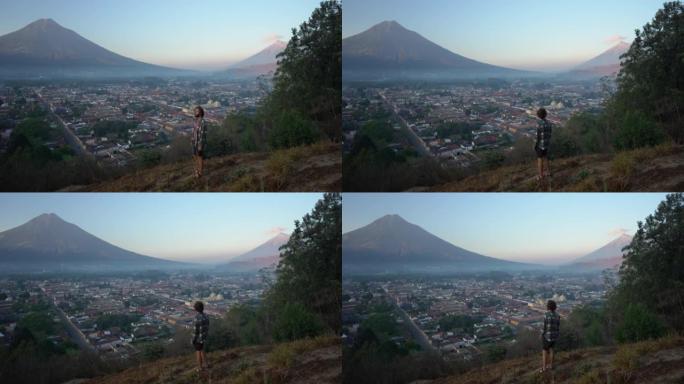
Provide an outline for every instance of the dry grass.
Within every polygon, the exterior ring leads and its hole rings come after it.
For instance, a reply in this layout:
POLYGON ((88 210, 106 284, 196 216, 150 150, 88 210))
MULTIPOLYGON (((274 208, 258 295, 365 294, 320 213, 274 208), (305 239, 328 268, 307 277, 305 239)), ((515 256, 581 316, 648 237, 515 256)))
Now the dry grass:
POLYGON ((680 335, 674 334, 664 338, 619 346, 599 347, 556 353, 554 371, 542 374, 538 373, 540 361, 539 356, 507 360, 472 370, 463 374, 435 380, 432 384, 604 384, 673 383, 680 378, 684 379, 684 338, 680 335), (666 360, 668 365, 662 362, 666 360))
POLYGON ((433 187, 429 189, 438 192, 540 192, 544 191, 559 192, 661 191, 679 191, 684 189, 684 146, 669 143, 651 147, 611 154, 587 155, 550 161, 554 177, 542 186, 536 180, 536 167, 533 162, 523 165, 506 166, 477 174, 455 181, 433 187))
POLYGON ((277 345, 269 355, 268 360, 269 366, 273 368, 282 368, 289 369, 292 365, 296 357, 308 351, 326 347, 339 343, 339 338, 333 335, 325 335, 314 338, 307 338, 277 345))
POLYGON ((119 192, 142 191, 174 191, 178 192, 193 191, 205 192, 214 191, 254 192, 268 191, 272 192, 285 191, 341 191, 341 145, 323 141, 311 145, 281 150, 270 153, 245 153, 206 159, 204 176, 200 179, 193 178, 194 166, 190 160, 171 164, 167 164, 127 174, 117 179, 92 185, 68 187, 68 191, 119 192))
POLYGON ((306 339, 275 345, 243 347, 207 353, 207 357, 211 367, 210 371, 199 373, 195 371, 196 363, 193 355, 163 359, 126 370, 119 373, 93 379, 86 383, 90 384, 117 384, 121 383, 144 384, 175 384, 201 382, 211 382, 215 384, 243 384, 312 383, 303 379, 310 377, 324 377, 316 382, 323 383, 338 383, 341 379, 341 349, 339 337, 328 335, 310 339, 306 339))

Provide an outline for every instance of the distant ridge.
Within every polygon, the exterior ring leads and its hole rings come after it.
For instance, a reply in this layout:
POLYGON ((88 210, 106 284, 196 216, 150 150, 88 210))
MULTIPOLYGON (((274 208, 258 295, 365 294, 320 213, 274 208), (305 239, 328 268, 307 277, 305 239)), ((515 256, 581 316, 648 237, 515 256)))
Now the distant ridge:
POLYGON ((343 77, 347 80, 415 79, 511 77, 528 76, 532 73, 492 65, 476 61, 454 53, 436 44, 417 33, 407 29, 395 21, 384 21, 359 34, 345 38, 342 43, 343 67, 343 77))
POLYGON ((629 50, 630 44, 625 42, 621 42, 605 51, 599 55, 579 65, 572 70, 570 74, 590 76, 596 76, 600 77, 605 76, 616 76, 619 71, 620 71, 621 61, 620 57, 629 50))
POLYGON ((233 272, 243 272, 256 270, 277 265, 280 258, 280 252, 279 248, 288 242, 290 236, 284 233, 280 233, 262 244, 251 250, 234 258, 230 259, 228 263, 221 267, 233 272))
POLYGON ((605 245, 595 250, 590 253, 575 260, 569 264, 569 267, 590 270, 598 270, 615 268, 619 268, 622 262, 624 252, 621 250, 632 242, 632 237, 626 234, 624 234, 605 245))
POLYGON ((287 45, 285 42, 278 40, 259 52, 241 61, 230 66, 226 72, 230 75, 236 77, 254 77, 275 72, 277 68, 277 55, 283 51, 287 45))
POLYGON ((399 272, 442 273, 452 273, 497 270, 519 270, 536 268, 532 265, 498 259, 482 255, 456 246, 430 233, 418 226, 408 222, 398 215, 386 215, 363 227, 347 233, 343 235, 342 246, 343 271, 351 274, 384 272, 393 273, 399 272))
POLYGON ((39 19, 16 31, 0 37, 0 76, 7 77, 29 77, 52 76, 79 77, 108 76, 139 76, 191 74, 191 72, 149 64, 128 58, 108 50, 88 40, 71 30, 63 27, 52 19, 39 19))
POLYGON ((138 271, 148 269, 175 269, 185 267, 189 264, 160 259, 131 252, 111 244, 94 236, 75 225, 65 221, 55 214, 42 214, 19 226, 0 233, 0 270, 6 273, 19 272, 50 272, 83 271, 99 272, 106 271, 138 271))

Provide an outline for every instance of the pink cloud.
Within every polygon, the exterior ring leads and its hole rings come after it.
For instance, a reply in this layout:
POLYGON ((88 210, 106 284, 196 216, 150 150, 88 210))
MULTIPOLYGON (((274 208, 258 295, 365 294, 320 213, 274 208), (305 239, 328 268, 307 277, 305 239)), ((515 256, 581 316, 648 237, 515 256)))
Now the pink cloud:
POLYGON ((609 235, 617 237, 625 234, 629 234, 629 230, 624 228, 615 228, 608 231, 609 235))
POLYGON ((280 233, 285 233, 287 232, 287 228, 283 227, 276 226, 276 227, 269 228, 266 232, 267 235, 276 235, 280 233))
POLYGON ((274 33, 270 33, 263 37, 262 40, 265 43, 272 43, 276 41, 284 39, 283 38, 283 36, 279 34, 274 33))
POLYGON ((614 45, 626 40, 626 38, 627 37, 616 34, 615 34, 606 38, 604 41, 607 44, 614 45))

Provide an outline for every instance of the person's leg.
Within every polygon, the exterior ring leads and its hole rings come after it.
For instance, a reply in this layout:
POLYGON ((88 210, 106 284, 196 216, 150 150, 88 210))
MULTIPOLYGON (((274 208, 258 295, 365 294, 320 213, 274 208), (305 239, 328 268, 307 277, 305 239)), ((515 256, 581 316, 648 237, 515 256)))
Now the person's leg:
POLYGON ((204 350, 201 351, 203 367, 207 369, 209 368, 209 366, 206 360, 206 355, 204 350))
POLYGON ((548 363, 549 369, 553 369, 554 352, 553 348, 550 348, 549 351, 549 365, 548 363))
POLYGON ((201 351, 196 351, 196 356, 198 364, 199 369, 201 369, 202 365, 202 360, 201 351))
POLYGON ((204 159, 203 155, 202 155, 198 157, 198 163, 199 175, 202 176, 203 174, 203 167, 204 159))
POLYGON ((547 176, 551 177, 550 162, 548 157, 549 156, 545 157, 546 168, 547 172, 547 176))
POLYGON ((543 372, 545 369, 547 362, 547 352, 548 351, 544 350, 542 352, 542 369, 539 371, 543 372))
POLYGON ((537 160, 538 169, 539 175, 539 180, 543 179, 543 158, 541 157, 540 156, 537 160))

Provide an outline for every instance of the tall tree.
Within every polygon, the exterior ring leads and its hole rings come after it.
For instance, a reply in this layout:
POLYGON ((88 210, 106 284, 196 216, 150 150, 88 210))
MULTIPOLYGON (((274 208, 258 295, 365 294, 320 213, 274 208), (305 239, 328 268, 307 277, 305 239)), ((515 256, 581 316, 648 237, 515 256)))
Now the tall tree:
POLYGON ((284 308, 288 305, 299 304, 320 317, 332 330, 339 332, 341 328, 340 310, 341 306, 341 221, 342 217, 341 206, 341 195, 337 193, 326 193, 322 199, 317 202, 312 212, 305 215, 301 221, 295 221, 295 228, 289 240, 281 249, 281 258, 277 268, 277 279, 267 296, 277 308, 284 308))
POLYGON ((655 213, 647 217, 644 222, 639 222, 637 232, 627 249, 620 271, 620 281, 610 300, 616 311, 622 313, 629 304, 640 304, 657 315, 671 328, 684 330, 684 236, 684 193, 669 194, 664 201, 660 203, 655 213))
POLYGON ((301 113, 318 123, 332 139, 338 139, 341 135, 341 48, 342 16, 341 3, 337 0, 325 0, 315 9, 308 21, 301 24, 299 28, 293 28, 291 38, 286 48, 278 57, 278 68, 274 77, 274 88, 267 102, 267 109, 271 110, 274 116, 283 111, 293 110, 301 113))
POLYGON ((627 111, 640 111, 657 120, 674 140, 680 142, 684 141, 684 132, 681 128, 684 124, 684 6, 681 1, 666 2, 656 14, 653 20, 645 25, 642 30, 636 30, 636 36, 628 52, 623 55, 623 63, 618 78, 619 89, 613 101, 614 116, 620 116, 627 111))

